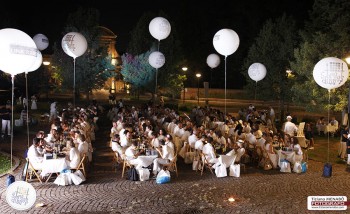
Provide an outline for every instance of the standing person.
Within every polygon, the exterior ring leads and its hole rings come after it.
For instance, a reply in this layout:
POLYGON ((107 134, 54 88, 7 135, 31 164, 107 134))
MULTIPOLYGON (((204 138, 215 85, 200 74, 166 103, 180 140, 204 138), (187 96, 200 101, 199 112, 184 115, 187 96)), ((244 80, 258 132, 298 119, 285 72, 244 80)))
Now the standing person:
POLYGON ((346 142, 347 148, 347 157, 348 155, 347 164, 349 167, 350 163, 350 137, 348 134, 347 144, 346 142))
POLYGON ((292 122, 290 121, 292 121, 292 117, 291 116, 287 116, 287 121, 284 126, 284 131, 285 133, 290 135, 292 137, 294 136, 294 132, 295 134, 298 130, 298 129, 294 123, 292 122))
POLYGON ((269 106, 269 113, 268 111, 269 115, 272 125, 272 129, 275 133, 276 130, 275 129, 275 112, 272 106, 269 106))
POLYGON ((34 94, 31 98, 31 110, 37 110, 37 99, 35 95, 34 94))
MULTIPOLYGON (((314 149, 314 143, 313 134, 313 130, 310 123, 306 123, 305 132, 305 137, 308 141, 309 139, 309 147, 310 145, 309 149, 314 149)), ((345 139, 346 141, 346 138, 345 139)))
POLYGON ((349 131, 349 127, 345 125, 346 126, 342 125, 341 130, 341 139, 339 151, 338 158, 339 156, 342 160, 346 160, 346 154, 348 154, 347 151, 347 144, 349 131))
POLYGON ((23 97, 23 103, 22 101, 23 107, 23 109, 26 109, 28 105, 28 101, 26 97, 23 97))
POLYGON ((2 137, 3 139, 5 137, 6 127, 7 129, 8 136, 11 136, 11 104, 10 106, 11 101, 8 100, 6 105, 4 106, 0 109, 0 113, 2 118, 2 137))
POLYGON ((57 102, 55 101, 51 103, 50 108, 50 121, 54 121, 57 117, 57 102))

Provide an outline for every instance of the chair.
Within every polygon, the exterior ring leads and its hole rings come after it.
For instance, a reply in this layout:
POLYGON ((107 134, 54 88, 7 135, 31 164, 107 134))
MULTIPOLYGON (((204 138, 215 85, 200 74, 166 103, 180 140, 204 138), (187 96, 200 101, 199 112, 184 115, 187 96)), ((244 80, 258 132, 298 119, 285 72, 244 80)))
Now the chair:
POLYGON ((204 153, 201 153, 202 168, 200 169, 201 173, 201 177, 203 174, 203 172, 205 167, 209 169, 212 174, 214 174, 212 170, 212 166, 214 165, 213 163, 209 163, 209 162, 206 157, 204 153))
POLYGON ((35 179, 39 181, 41 184, 42 182, 42 181, 38 173, 41 170, 35 170, 33 166, 29 160, 29 158, 26 158, 26 162, 27 161, 25 165, 23 174, 25 174, 25 181, 28 182, 29 180, 33 180, 33 176, 37 177, 35 179))
POLYGON ((87 154, 84 154, 79 164, 76 168, 72 168, 70 169, 74 171, 81 170, 82 170, 83 174, 85 177, 86 179, 87 177, 85 166, 85 161, 87 156, 85 155, 87 154))
POLYGON ((129 169, 134 166, 132 165, 131 165, 129 161, 127 159, 124 153, 122 157, 123 162, 122 177, 123 179, 124 175, 124 174, 127 168, 129 169))
POLYGON ((307 163, 308 159, 308 153, 309 147, 308 140, 306 140, 304 136, 303 138, 298 137, 298 141, 301 148, 303 152, 303 158, 307 163))
POLYGON ((245 149, 243 148, 241 148, 237 150, 237 155, 235 160, 235 164, 240 164, 241 167, 243 167, 245 173, 245 164, 243 163, 241 163, 241 158, 245 153, 245 149))
POLYGON ((305 136, 304 133, 305 122, 300 122, 302 123, 299 123, 297 134, 297 136, 305 136))
POLYGON ((173 160, 166 164, 163 164, 163 167, 165 167, 170 171, 171 171, 175 172, 177 177, 178 177, 177 162, 177 155, 176 153, 173 159, 173 160))
POLYGON ((115 172, 117 170, 117 166, 122 163, 123 163, 123 159, 122 158, 119 154, 118 152, 113 152, 114 154, 113 158, 112 169, 113 167, 115 172))

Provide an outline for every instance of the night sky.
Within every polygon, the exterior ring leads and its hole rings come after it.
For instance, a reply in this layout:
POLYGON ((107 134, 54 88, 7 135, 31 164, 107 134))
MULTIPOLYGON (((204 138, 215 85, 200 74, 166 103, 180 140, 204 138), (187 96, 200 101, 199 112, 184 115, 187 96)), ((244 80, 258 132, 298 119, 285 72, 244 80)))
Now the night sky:
MULTIPOLYGON (((314 0, 251 0, 237 1, 233 0, 213 1, 208 2, 191 0, 171 0, 163 1, 159 0, 151 1, 94 1, 90 0, 84 1, 33 1, 25 3, 14 1, 7 1, 6 5, 1 5, 0 12, 0 27, 5 28, 9 27, 18 29, 23 31, 32 37, 37 33, 41 33, 47 36, 50 42, 50 48, 54 41, 60 42, 64 35, 62 33, 68 14, 74 11, 80 6, 97 8, 101 12, 100 24, 112 30, 117 36, 116 50, 122 55, 126 50, 130 36, 130 32, 144 12, 151 12, 158 14, 160 10, 166 13, 170 22, 175 22, 177 30, 184 32, 183 35, 185 50, 199 50, 203 52, 203 56, 207 56, 212 53, 216 53, 212 43, 212 39, 216 32, 223 28, 230 28, 236 31, 240 37, 241 41, 238 54, 240 57, 244 57, 251 43, 259 32, 265 20, 271 18, 275 18, 281 16, 284 12, 288 15, 292 15, 297 19, 299 26, 303 26, 304 21, 308 16, 308 12, 311 8, 314 0), (198 36, 198 32, 191 32, 201 27, 201 33, 202 39, 193 38, 192 34, 198 36), (208 42, 192 42, 195 40, 208 42), (28 8, 34 7, 33 11, 28 8)), ((47 55, 51 49, 49 48, 42 53, 47 55)))

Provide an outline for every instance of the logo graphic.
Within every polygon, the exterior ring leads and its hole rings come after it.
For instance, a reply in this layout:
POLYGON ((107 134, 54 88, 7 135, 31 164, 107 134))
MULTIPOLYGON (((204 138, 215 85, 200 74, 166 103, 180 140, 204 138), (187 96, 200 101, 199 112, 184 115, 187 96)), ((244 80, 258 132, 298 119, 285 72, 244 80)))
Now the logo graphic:
POLYGON ((307 202, 308 210, 347 210, 347 205, 348 205, 346 196, 308 196, 307 202))
POLYGON ((36 191, 32 185, 24 181, 16 181, 9 186, 6 191, 6 200, 9 205, 13 208, 17 210, 26 210, 32 207, 34 204, 36 200, 36 191))

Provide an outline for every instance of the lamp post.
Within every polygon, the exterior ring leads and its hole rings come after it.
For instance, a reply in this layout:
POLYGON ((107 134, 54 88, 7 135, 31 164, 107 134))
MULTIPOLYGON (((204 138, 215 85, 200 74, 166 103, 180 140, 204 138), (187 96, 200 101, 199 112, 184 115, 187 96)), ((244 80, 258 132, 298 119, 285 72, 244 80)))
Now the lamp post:
MULTIPOLYGON (((185 80, 183 83, 183 103, 185 103, 185 90, 186 92, 185 84, 185 80)), ((182 71, 186 72, 188 69, 187 67, 182 67, 182 71)))
POLYGON ((196 74, 197 80, 197 104, 199 107, 199 79, 201 76, 201 74, 199 73, 196 74))

